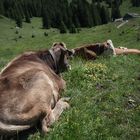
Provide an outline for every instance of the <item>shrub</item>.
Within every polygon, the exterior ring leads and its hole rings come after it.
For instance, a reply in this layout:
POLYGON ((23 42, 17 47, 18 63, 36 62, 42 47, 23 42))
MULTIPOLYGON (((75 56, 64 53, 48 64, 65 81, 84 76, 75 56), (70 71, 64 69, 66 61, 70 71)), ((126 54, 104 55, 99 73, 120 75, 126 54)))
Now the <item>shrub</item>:
POLYGON ((19 35, 19 38, 22 38, 22 35, 19 35))
POLYGON ((15 34, 19 34, 19 32, 20 31, 16 30, 15 34))
POLYGON ((69 30, 70 33, 76 33, 76 29, 74 24, 72 24, 69 30))
POLYGON ((63 21, 62 20, 60 27, 59 26, 60 32, 61 33, 66 33, 67 31, 67 29, 63 21))
POLYGON ((32 38, 35 38, 35 36, 36 35, 32 34, 32 38))
POLYGON ((44 36, 48 36, 48 33, 46 32, 44 32, 44 36))

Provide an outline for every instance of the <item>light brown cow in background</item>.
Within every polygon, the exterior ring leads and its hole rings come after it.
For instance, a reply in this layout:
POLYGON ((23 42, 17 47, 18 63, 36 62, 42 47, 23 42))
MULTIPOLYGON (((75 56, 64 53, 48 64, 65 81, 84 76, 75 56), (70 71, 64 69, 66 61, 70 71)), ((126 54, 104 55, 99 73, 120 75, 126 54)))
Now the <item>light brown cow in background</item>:
POLYGON ((64 43, 55 43, 50 50, 35 52, 28 52, 23 54, 19 56, 13 60, 1 71, 0 76, 0 135, 11 134, 16 133, 20 131, 28 129, 32 127, 40 121, 42 126, 42 132, 48 132, 48 127, 56 120, 57 120, 63 111, 65 109, 69 107, 69 105, 64 98, 60 98, 60 93, 65 87, 65 82, 59 74, 70 67, 67 60, 73 53, 73 52, 67 49, 64 43))
POLYGON ((117 47, 119 48, 114 47, 112 40, 108 40, 103 43, 89 44, 87 44, 77 48, 74 48, 75 54, 75 56, 80 56, 85 59, 88 60, 95 60, 98 56, 103 55, 114 55, 112 56, 120 55, 135 54, 136 54, 140 55, 140 50, 138 49, 131 49, 123 47, 117 47))

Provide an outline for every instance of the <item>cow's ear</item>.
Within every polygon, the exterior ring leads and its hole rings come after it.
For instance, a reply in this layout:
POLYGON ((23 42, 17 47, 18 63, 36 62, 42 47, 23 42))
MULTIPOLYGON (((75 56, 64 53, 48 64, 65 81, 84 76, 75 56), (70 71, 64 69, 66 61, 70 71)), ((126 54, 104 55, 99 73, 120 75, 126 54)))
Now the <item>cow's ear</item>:
POLYGON ((60 42, 59 45, 61 45, 63 47, 66 45, 62 42, 60 42))
POLYGON ((56 46, 57 44, 58 46, 58 42, 54 42, 56 43, 53 43, 52 48, 56 46))
POLYGON ((59 45, 66 49, 67 49, 66 46, 67 45, 63 42, 60 42, 59 45))

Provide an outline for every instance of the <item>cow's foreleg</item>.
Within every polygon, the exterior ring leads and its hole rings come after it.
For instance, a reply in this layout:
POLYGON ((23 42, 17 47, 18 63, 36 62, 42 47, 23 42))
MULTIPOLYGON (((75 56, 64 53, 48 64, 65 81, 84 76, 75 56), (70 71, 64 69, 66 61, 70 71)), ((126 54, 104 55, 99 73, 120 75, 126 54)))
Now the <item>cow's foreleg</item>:
POLYGON ((50 131, 49 125, 50 126, 49 124, 51 123, 49 122, 53 120, 53 115, 51 110, 50 114, 46 115, 44 119, 42 121, 42 129, 43 133, 46 133, 50 131))
POLYGON ((66 101, 70 100, 67 98, 61 98, 56 104, 53 110, 50 110, 50 111, 43 120, 42 123, 42 129, 44 133, 47 133, 49 131, 49 127, 56 121, 57 121, 60 116, 65 109, 69 108, 69 105, 66 101))
MULTIPOLYGON (((69 104, 66 102, 70 99, 68 98, 61 98, 56 104, 55 108, 52 110, 53 115, 55 119, 55 121, 58 120, 59 116, 61 115, 64 110, 69 108, 69 104)), ((52 121, 51 123, 53 123, 52 121)))

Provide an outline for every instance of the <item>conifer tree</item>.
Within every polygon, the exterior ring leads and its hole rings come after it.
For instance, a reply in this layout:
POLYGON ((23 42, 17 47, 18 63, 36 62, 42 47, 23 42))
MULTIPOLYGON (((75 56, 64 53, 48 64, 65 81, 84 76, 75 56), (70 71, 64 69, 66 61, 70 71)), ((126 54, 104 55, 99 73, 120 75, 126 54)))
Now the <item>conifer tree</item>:
POLYGON ((112 4, 113 0, 106 0, 106 2, 109 6, 110 9, 112 6, 112 4))
POLYGON ((137 7, 139 7, 140 5, 140 0, 131 0, 132 6, 137 7))
MULTIPOLYGON (((70 29, 73 22, 73 14, 74 12, 71 6, 71 4, 70 4, 67 10, 67 13, 68 17, 66 25, 68 29, 70 29)), ((77 14, 76 13, 76 15, 77 15, 77 14)))
POLYGON ((107 24, 109 20, 109 15, 107 14, 109 14, 107 10, 103 5, 101 8, 101 14, 100 12, 101 16, 102 24, 107 24))
POLYGON ((88 2, 86 6, 86 12, 85 10, 87 18, 86 21, 87 19, 87 27, 92 27, 93 25, 93 21, 92 17, 91 8, 88 2))
POLYGON ((113 21, 118 18, 122 18, 121 17, 119 6, 118 4, 116 5, 112 4, 111 15, 111 17, 113 21))
POLYGON ((17 16, 16 19, 16 24, 18 27, 22 28, 22 20, 21 16, 17 16))
POLYGON ((109 23, 110 20, 111 22, 111 16, 109 8, 106 8, 106 15, 109 23))
POLYGON ((82 27, 81 26, 79 20, 76 14, 73 16, 73 22, 76 28, 82 27))
POLYGON ((69 33, 76 33, 76 29, 74 24, 72 24, 69 30, 69 33))
POLYGON ((91 11, 89 4, 86 0, 82 0, 81 2, 81 0, 77 0, 77 10, 78 12, 77 13, 79 20, 81 26, 84 27, 90 27, 94 24, 93 23, 91 12, 90 9, 91 11))
POLYGON ((15 5, 18 12, 20 14, 21 18, 24 18, 24 13, 23 9, 21 5, 21 2, 19 0, 15 0, 15 5))
POLYGON ((42 18, 43 28, 48 29, 49 29, 51 25, 50 21, 49 16, 46 9, 45 8, 43 9, 42 18))
POLYGON ((66 27, 63 21, 62 20, 59 28, 61 34, 62 33, 66 33, 67 31, 66 27))
POLYGON ((54 25, 52 26, 58 28, 59 28, 61 24, 61 23, 63 20, 62 13, 59 11, 58 11, 55 13, 54 20, 52 21, 54 25))
POLYGON ((3 15, 4 15, 4 11, 3 0, 1 0, 0 3, 0 14, 3 15))
POLYGON ((101 19, 100 14, 98 10, 96 5, 94 4, 96 3, 92 3, 91 8, 92 15, 93 23, 94 26, 102 24, 101 23, 101 19))
POLYGON ((40 0, 38 2, 37 0, 36 6, 37 4, 36 8, 37 6, 36 10, 37 8, 37 16, 40 17, 42 13, 41 14, 42 10, 42 1, 40 0))
POLYGON ((61 11, 61 15, 60 15, 65 25, 68 24, 68 20, 70 17, 68 15, 68 11, 69 5, 67 0, 62 0, 61 3, 63 2, 63 4, 60 4, 61 11))
POLYGON ((30 23, 31 23, 30 17, 27 11, 26 10, 25 18, 25 22, 30 23))
POLYGON ((18 27, 22 28, 22 20, 23 12, 21 10, 20 12, 21 8, 20 6, 20 9, 18 5, 20 4, 16 1, 18 0, 15 0, 14 6, 15 10, 14 15, 15 13, 15 20, 18 27))

